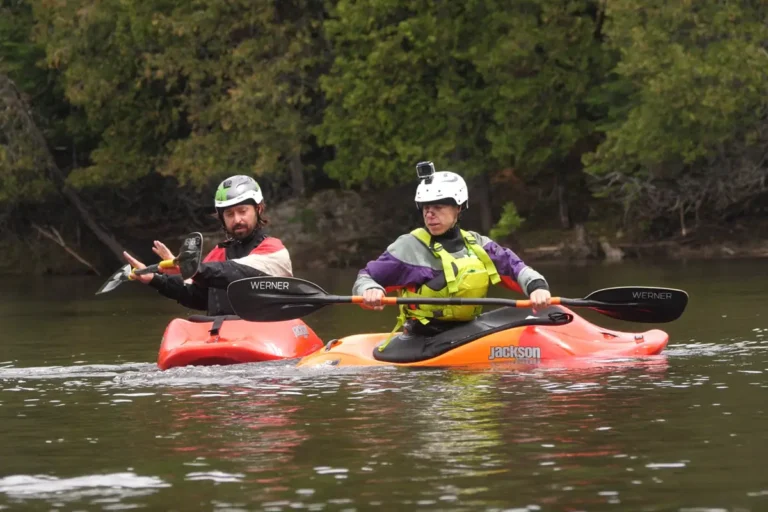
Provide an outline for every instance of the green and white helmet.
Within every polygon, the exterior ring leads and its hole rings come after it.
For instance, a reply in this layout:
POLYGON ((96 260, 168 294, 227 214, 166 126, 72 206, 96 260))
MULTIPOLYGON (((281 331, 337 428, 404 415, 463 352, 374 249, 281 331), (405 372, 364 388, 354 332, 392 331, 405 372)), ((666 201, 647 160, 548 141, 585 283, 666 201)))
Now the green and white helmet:
POLYGON ((218 214, 221 215, 225 209, 237 205, 250 203, 256 206, 263 202, 263 195, 260 187, 254 179, 248 176, 242 175, 237 175, 228 178, 222 182, 216 190, 215 199, 215 207, 218 214))

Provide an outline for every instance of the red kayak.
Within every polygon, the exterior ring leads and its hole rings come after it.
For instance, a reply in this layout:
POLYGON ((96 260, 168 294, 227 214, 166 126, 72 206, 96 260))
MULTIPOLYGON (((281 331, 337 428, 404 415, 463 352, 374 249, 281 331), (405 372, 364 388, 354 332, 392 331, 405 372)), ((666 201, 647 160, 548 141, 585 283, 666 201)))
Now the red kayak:
POLYGON ((215 365, 226 365, 303 357, 323 347, 323 342, 308 325, 299 319, 275 322, 248 322, 236 316, 226 316, 212 317, 195 315, 184 319, 178 318, 171 321, 165 331, 161 344, 158 357, 158 365, 161 370, 188 365, 206 366, 215 365))

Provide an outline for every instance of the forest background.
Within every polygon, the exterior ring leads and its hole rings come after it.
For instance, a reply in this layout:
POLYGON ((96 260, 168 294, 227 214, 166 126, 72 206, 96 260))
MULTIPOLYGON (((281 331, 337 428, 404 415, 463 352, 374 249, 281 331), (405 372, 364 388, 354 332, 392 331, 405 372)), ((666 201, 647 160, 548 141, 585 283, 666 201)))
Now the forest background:
POLYGON ((378 255, 398 235, 419 225, 413 198, 416 183, 415 164, 424 159, 461 174, 470 182, 470 208, 462 225, 488 233, 530 259, 768 255, 768 230, 765 223, 768 135, 768 3, 760 1, 567 0, 0 0, 0 272, 51 273, 114 271, 124 247, 149 259, 151 240, 162 239, 173 248, 187 231, 203 231, 211 244, 223 235, 210 213, 215 185, 230 174, 252 174, 264 188, 272 233, 289 246, 296 268, 352 267, 378 255))

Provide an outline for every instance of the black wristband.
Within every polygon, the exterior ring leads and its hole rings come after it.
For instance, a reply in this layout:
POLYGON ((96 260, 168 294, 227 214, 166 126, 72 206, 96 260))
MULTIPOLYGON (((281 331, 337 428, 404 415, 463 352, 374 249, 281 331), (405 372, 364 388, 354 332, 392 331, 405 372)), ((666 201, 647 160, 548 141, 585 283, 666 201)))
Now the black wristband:
POLYGON ((529 283, 526 290, 529 297, 531 293, 536 290, 541 289, 549 290, 549 287, 547 283, 544 279, 535 279, 529 283))

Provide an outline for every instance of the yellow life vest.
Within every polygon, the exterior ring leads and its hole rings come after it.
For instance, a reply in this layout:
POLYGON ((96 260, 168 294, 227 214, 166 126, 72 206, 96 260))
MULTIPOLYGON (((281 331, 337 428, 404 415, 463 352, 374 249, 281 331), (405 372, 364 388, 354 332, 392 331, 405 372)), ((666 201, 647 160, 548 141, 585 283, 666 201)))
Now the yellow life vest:
MULTIPOLYGON (((424 244, 441 261, 445 278, 445 286, 435 291, 425 284, 414 290, 403 289, 398 292, 401 297, 412 298, 426 297, 431 298, 481 298, 486 296, 490 283, 496 284, 501 281, 498 271, 486 252, 471 233, 459 230, 468 252, 467 257, 455 258, 437 242, 433 242, 430 233, 425 228, 418 228, 410 233, 424 244)), ((397 323, 386 342, 379 346, 380 351, 384 349, 398 329, 400 329, 408 318, 415 318, 425 325, 434 318, 446 321, 471 321, 482 312, 482 306, 438 305, 421 305, 415 306, 401 305, 397 323)))

